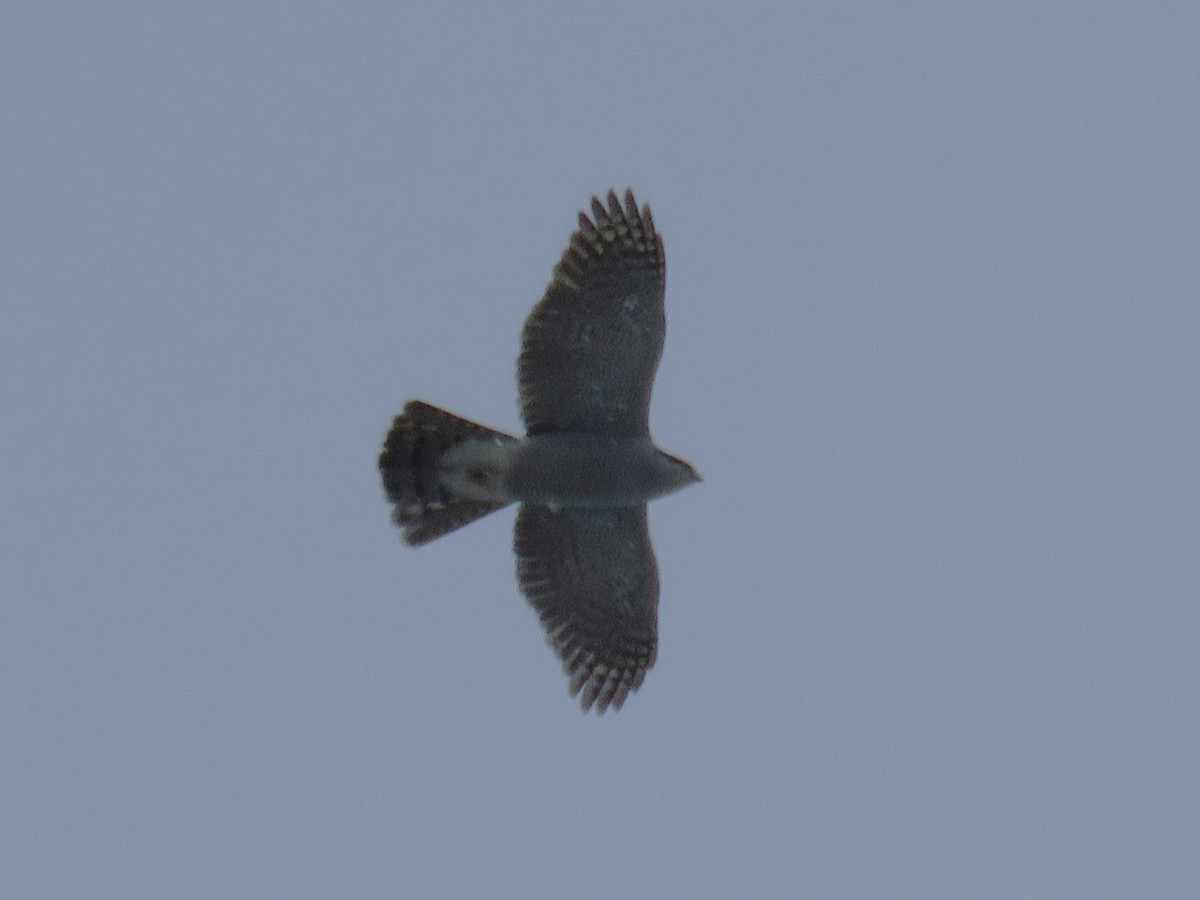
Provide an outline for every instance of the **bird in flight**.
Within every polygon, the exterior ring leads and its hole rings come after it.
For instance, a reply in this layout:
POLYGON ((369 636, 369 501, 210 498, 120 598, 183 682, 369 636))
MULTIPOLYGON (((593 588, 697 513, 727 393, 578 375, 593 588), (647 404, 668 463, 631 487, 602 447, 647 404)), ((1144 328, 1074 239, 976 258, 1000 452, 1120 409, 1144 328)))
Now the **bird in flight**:
POLYGON ((568 676, 571 696, 580 695, 582 710, 620 708, 631 691, 638 689, 656 658, 659 578, 647 524, 646 502, 701 480, 692 465, 655 447, 649 433, 651 388, 665 339, 665 255, 648 206, 639 207, 631 189, 626 191, 623 204, 614 192, 591 202, 591 217, 583 212, 545 292, 524 323, 518 366, 519 400, 527 435, 523 438, 496 431, 420 401, 409 401, 391 425, 379 462, 384 488, 405 543, 425 544, 511 503, 521 503, 514 528, 518 578, 568 676))

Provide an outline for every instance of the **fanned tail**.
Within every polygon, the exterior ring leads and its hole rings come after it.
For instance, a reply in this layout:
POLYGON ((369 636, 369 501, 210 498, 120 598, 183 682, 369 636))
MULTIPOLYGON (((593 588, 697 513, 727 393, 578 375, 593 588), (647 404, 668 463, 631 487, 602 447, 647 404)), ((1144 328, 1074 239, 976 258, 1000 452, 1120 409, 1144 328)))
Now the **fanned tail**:
POLYGON ((507 502, 483 501, 462 498, 448 491, 439 481, 439 462, 446 451, 466 440, 513 440, 512 436, 496 431, 420 401, 410 401, 394 420, 379 459, 379 466, 387 498, 394 505, 393 520, 402 529, 405 542, 414 546, 429 542, 505 506, 507 502))

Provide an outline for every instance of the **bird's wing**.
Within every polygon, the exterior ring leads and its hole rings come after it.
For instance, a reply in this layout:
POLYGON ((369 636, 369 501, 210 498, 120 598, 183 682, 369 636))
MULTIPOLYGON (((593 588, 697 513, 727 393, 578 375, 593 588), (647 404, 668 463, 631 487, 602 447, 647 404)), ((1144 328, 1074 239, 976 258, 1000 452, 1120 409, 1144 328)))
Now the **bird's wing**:
POLYGON ((621 435, 647 435, 651 389, 664 341, 665 258, 661 236, 656 232, 648 205, 639 209, 632 191, 626 191, 623 208, 615 193, 609 191, 607 209, 597 197, 592 200, 592 218, 580 212, 579 225, 556 268, 543 298, 533 309, 524 325, 518 373, 522 412, 529 434, 568 431, 621 435))
POLYGON ((648 530, 645 505, 619 508, 569 508, 557 509, 524 503, 517 518, 515 546, 520 587, 538 613, 549 642, 562 661, 573 696, 582 692, 581 705, 585 711, 594 705, 601 715, 610 705, 619 710, 631 690, 637 690, 655 659, 657 642, 658 572, 648 530))

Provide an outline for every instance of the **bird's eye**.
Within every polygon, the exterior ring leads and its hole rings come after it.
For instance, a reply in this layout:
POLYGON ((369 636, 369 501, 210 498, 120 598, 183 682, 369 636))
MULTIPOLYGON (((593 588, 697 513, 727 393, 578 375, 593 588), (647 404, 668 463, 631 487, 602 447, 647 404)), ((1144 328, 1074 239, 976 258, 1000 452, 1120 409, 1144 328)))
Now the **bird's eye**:
POLYGON ((469 471, 469 478, 473 483, 481 485, 486 484, 488 477, 487 469, 482 468, 474 468, 469 471))

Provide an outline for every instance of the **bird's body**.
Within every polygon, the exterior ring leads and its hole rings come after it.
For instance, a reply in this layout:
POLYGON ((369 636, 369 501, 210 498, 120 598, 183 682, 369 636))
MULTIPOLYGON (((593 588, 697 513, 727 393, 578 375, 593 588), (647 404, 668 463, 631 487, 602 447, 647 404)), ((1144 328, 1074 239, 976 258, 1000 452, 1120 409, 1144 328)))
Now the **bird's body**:
POLYGON ((656 656, 658 576, 646 521, 645 502, 700 480, 691 465, 658 449, 651 440, 648 421, 651 388, 665 336, 663 247, 647 206, 639 210, 631 190, 626 192, 624 208, 611 191, 607 207, 593 198, 591 220, 584 213, 546 293, 526 320, 517 370, 526 438, 492 430, 420 401, 410 401, 394 422, 379 462, 385 489, 408 544, 423 544, 512 502, 522 503, 516 526, 517 576, 567 671, 573 693, 582 692, 582 708, 619 708, 631 690, 638 688, 656 656))
POLYGON ((637 505, 683 487, 695 480, 689 467, 654 447, 649 438, 620 436, 612 437, 582 433, 546 433, 523 439, 467 441, 448 450, 440 461, 440 483, 471 499, 511 502, 529 502, 562 507, 608 507, 637 505))

